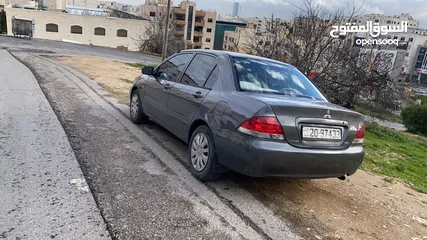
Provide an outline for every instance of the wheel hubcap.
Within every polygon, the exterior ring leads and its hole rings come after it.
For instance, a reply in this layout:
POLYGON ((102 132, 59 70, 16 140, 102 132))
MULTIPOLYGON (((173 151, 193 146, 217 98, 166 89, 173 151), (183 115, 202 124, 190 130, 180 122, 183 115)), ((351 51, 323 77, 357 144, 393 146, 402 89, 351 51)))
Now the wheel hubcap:
POLYGON ((130 111, 131 109, 131 115, 133 119, 137 118, 138 117, 139 103, 137 94, 134 94, 132 97, 131 106, 130 111))
POLYGON ((190 152, 191 156, 191 163, 195 170, 200 172, 201 171, 206 167, 208 159, 209 151, 209 145, 208 140, 205 134, 201 133, 198 133, 193 139, 191 146, 190 152))

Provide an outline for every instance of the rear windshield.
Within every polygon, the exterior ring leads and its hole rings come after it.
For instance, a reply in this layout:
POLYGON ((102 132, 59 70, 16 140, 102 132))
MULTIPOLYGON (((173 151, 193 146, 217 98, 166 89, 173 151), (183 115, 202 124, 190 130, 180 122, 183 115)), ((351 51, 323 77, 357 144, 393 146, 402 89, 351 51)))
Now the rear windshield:
POLYGON ((233 57, 235 67, 238 81, 241 91, 276 94, 307 98, 325 101, 328 101, 321 93, 311 82, 308 78, 297 69, 295 67, 266 60, 250 58, 233 57))

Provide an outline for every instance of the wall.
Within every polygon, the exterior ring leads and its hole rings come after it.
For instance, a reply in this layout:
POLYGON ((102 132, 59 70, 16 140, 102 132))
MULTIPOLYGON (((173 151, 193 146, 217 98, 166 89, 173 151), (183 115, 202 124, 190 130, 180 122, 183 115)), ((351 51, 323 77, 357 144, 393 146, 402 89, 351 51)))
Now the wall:
POLYGON ((224 35, 225 31, 235 31, 236 27, 245 27, 246 25, 246 23, 227 22, 225 21, 216 21, 215 33, 214 40, 214 45, 213 49, 217 50, 221 50, 223 49, 224 41, 224 35))
POLYGON ((11 8, 6 8, 7 20, 8 34, 12 36, 12 29, 11 18, 14 16, 19 19, 26 19, 28 20, 35 19, 35 33, 34 38, 57 40, 66 40, 73 41, 85 44, 90 44, 115 48, 119 46, 127 46, 129 50, 135 51, 138 50, 134 40, 143 33, 145 28, 148 24, 148 21, 144 20, 139 20, 112 18, 106 17, 92 16, 76 15, 57 12, 28 10, 11 8), (53 23, 58 25, 58 32, 46 32, 46 23, 53 23), (72 25, 77 25, 81 26, 83 30, 82 34, 71 34, 70 30, 72 25), (99 27, 105 28, 106 36, 100 36, 94 35, 94 28, 99 27), (127 37, 117 37, 117 29, 124 29, 128 32, 127 37))
POLYGON ((212 50, 214 46, 215 35, 216 27, 216 12, 206 12, 206 14, 204 18, 205 25, 203 29, 203 35, 202 40, 203 44, 202 49, 208 49, 212 50), (209 28, 211 29, 211 32, 207 32, 208 27, 209 28), (211 23, 207 20, 212 18, 212 22, 211 23), (208 37, 210 40, 210 42, 205 41, 208 37))
POLYGON ((225 31, 224 38, 224 43, 223 50, 236 52, 243 53, 248 53, 250 49, 247 48, 251 45, 251 40, 255 34, 255 29, 242 28, 238 27, 233 31, 225 31))

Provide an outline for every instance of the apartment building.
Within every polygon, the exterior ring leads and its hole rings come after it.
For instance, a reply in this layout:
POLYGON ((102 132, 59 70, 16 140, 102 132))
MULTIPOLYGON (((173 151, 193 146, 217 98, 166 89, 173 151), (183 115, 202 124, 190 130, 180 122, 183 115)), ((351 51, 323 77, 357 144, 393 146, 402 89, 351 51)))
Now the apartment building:
MULTIPOLYGON (((213 49, 216 24, 216 12, 212 11, 207 11, 197 10, 195 2, 184 1, 177 7, 172 7, 171 11, 174 17, 176 28, 175 35, 183 38, 186 43, 187 49, 213 49)), ((161 0, 148 0, 146 4, 144 4, 141 10, 141 14, 143 17, 152 18, 166 13, 166 7, 161 0)))
POLYGON ((249 48, 250 44, 251 46, 251 41, 253 41, 257 30, 255 29, 248 28, 236 27, 234 31, 225 31, 224 36, 224 41, 222 50, 243 53, 248 53, 250 49, 249 48))
POLYGON ((419 21, 415 19, 407 13, 401 13, 400 15, 392 16, 388 16, 381 14, 368 14, 352 19, 352 23, 356 23, 361 25, 366 24, 367 21, 371 21, 375 23, 377 23, 382 26, 384 25, 388 26, 389 25, 398 25, 403 21, 407 21, 408 23, 408 27, 415 28, 419 27, 419 21))
POLYGON ((243 22, 220 20, 217 19, 216 24, 215 30, 214 45, 214 50, 221 50, 223 49, 225 34, 226 31, 230 31, 234 32, 235 31, 237 27, 246 28, 247 24, 243 22))

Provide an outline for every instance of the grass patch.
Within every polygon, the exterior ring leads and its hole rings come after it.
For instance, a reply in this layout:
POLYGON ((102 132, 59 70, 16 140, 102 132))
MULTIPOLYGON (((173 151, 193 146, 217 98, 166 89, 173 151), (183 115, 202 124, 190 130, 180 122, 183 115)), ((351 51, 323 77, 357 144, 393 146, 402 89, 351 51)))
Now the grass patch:
POLYGON ((137 68, 141 68, 146 65, 142 63, 125 63, 126 65, 137 68))
POLYGON ((370 109, 366 106, 362 104, 360 104, 355 106, 355 111, 359 112, 365 115, 392 122, 401 123, 402 123, 402 119, 401 116, 396 115, 390 112, 377 112, 370 109))
POLYGON ((150 64, 138 63, 123 63, 129 66, 134 67, 140 69, 145 66, 147 66, 156 67, 157 65, 150 64))
POLYGON ((131 84, 133 84, 134 81, 132 80, 127 79, 123 78, 120 78, 121 81, 131 84))
POLYGON ((365 159, 362 165, 363 169, 386 176, 387 180, 391 180, 393 178, 397 178, 402 180, 421 192, 427 193, 427 138, 421 137, 399 132, 379 125, 375 123, 366 123, 365 149, 366 151, 365 159))
POLYGON ((97 82, 103 88, 113 97, 119 100, 120 103, 125 104, 129 106, 129 98, 128 94, 121 92, 105 84, 97 82))

